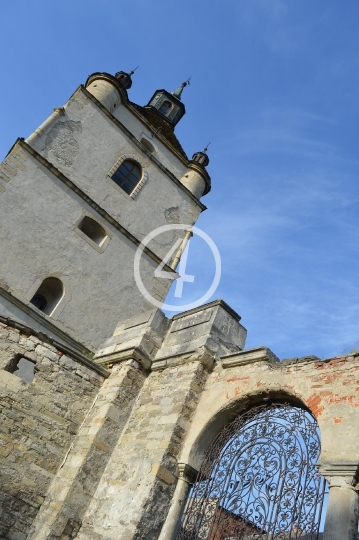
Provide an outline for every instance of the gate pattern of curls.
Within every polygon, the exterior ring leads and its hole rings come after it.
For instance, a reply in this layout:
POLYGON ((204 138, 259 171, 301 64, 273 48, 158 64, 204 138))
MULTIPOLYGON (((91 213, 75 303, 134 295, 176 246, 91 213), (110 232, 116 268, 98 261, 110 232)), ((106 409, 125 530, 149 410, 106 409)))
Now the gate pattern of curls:
POLYGON ((316 420, 305 410, 288 404, 274 403, 257 406, 235 419, 219 433, 209 448, 189 497, 177 540, 231 540, 255 538, 272 540, 299 538, 307 540, 315 540, 318 536, 325 486, 325 480, 319 473, 315 465, 319 461, 320 449, 320 435, 316 420))

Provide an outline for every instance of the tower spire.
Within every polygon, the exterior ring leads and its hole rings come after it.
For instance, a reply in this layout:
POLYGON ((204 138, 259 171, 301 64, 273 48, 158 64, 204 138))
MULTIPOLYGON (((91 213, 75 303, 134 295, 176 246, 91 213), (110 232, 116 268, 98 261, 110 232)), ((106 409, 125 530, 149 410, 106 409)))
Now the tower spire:
POLYGON ((181 100, 181 95, 183 91, 184 88, 188 85, 190 85, 190 77, 189 79, 181 84, 181 86, 171 93, 171 94, 179 100, 181 100))

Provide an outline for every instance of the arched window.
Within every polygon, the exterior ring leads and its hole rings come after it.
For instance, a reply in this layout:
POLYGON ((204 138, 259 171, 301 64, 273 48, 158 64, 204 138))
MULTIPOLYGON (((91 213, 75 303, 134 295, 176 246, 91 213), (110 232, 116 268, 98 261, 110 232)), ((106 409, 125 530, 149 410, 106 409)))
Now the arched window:
POLYGON ((169 101, 164 101, 161 106, 159 110, 159 112, 163 115, 167 117, 170 113, 173 107, 172 103, 169 101))
POLYGON ((111 177, 114 182, 120 187, 128 194, 130 195, 141 179, 142 173, 141 166, 140 168, 139 164, 131 160, 124 160, 119 167, 114 173, 111 177))
POLYGON ((107 237, 107 234, 103 227, 94 220, 87 216, 85 216, 77 227, 89 238, 99 246, 101 246, 107 237))
POLYGON ((62 282, 57 278, 53 277, 49 277, 44 280, 32 298, 31 303, 41 311, 50 316, 62 298, 64 293, 64 288, 62 282))

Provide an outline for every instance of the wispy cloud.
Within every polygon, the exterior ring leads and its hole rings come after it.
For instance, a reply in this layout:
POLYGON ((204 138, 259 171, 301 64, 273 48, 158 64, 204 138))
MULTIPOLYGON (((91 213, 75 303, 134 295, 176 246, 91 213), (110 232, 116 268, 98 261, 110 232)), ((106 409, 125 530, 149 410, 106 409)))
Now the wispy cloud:
MULTIPOLYGON (((359 259, 359 231, 355 208, 359 201, 357 182, 359 164, 357 160, 347 156, 334 142, 327 142, 322 133, 315 135, 318 124, 335 126, 335 120, 328 121, 318 115, 298 110, 277 112, 273 108, 258 116, 254 128, 241 130, 225 140, 226 154, 241 163, 241 178, 231 171, 227 183, 227 192, 219 194, 220 201, 201 218, 200 224, 218 244, 223 260, 223 279, 215 297, 222 296, 243 315, 243 324, 249 328, 248 346, 267 344, 281 357, 310 354, 321 356, 331 356, 354 347, 359 342, 359 283, 356 263, 359 259), (275 165, 267 169, 267 154, 272 161, 276 152, 279 156, 277 171, 275 165)), ((198 243, 194 260, 197 274, 203 272, 203 256, 198 243)))

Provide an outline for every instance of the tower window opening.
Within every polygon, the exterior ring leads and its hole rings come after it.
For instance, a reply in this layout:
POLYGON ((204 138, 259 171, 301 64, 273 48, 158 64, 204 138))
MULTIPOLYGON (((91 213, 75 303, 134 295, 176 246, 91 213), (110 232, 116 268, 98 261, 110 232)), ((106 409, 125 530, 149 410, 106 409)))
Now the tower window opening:
POLYGON ((62 282, 57 278, 53 277, 49 277, 44 280, 30 301, 35 307, 47 315, 51 315, 54 310, 59 303, 62 298, 64 294, 64 288, 62 282))
POLYGON ((103 244, 107 237, 106 231, 96 221, 92 219, 87 216, 85 216, 79 224, 78 227, 84 234, 99 246, 103 244))
POLYGON ((164 101, 161 106, 159 110, 159 112, 163 115, 167 117, 170 113, 173 107, 172 103, 169 101, 164 101))
POLYGON ((141 179, 142 173, 141 167, 135 162, 131 160, 124 160, 119 167, 111 177, 114 182, 120 187, 128 194, 130 195, 133 191, 141 179))
POLYGON ((41 311, 44 311, 47 305, 47 301, 46 301, 45 297, 40 294, 35 294, 31 301, 31 303, 41 311))

